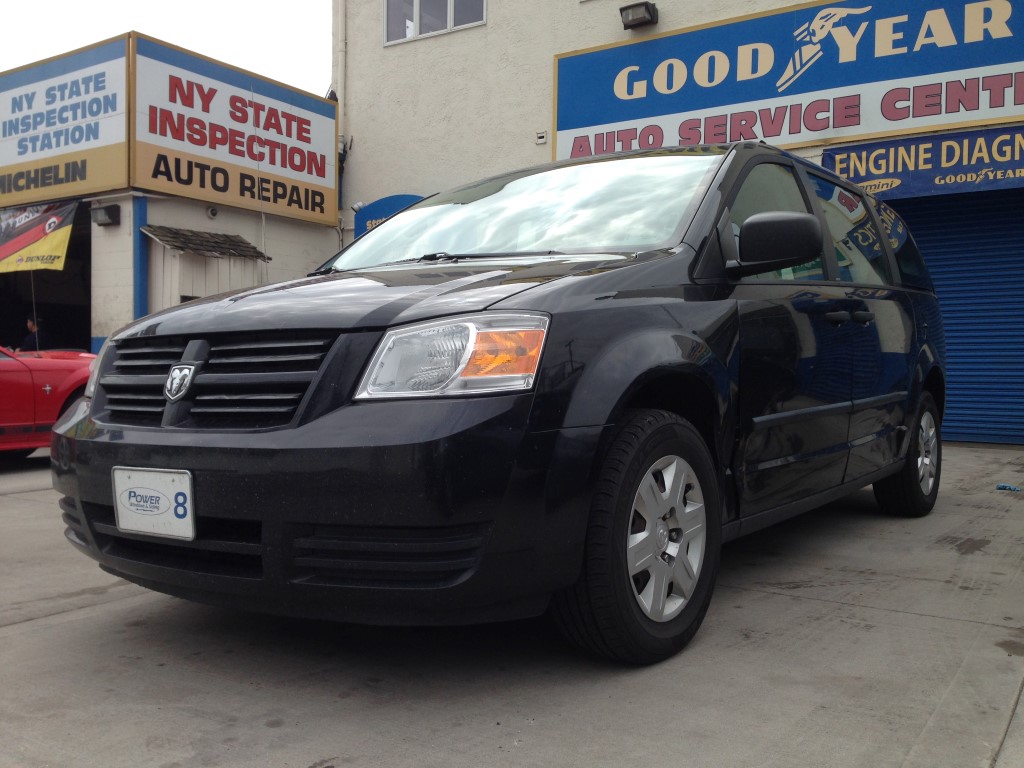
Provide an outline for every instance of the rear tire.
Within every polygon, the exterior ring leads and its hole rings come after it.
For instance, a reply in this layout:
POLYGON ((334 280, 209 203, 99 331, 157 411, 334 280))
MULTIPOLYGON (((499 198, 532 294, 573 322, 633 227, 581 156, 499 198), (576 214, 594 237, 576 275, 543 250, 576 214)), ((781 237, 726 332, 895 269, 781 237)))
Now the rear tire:
POLYGON ((923 391, 917 415, 912 428, 905 465, 899 473, 874 484, 874 494, 879 507, 889 514, 905 517, 923 517, 931 511, 937 499, 941 475, 941 439, 940 418, 936 404, 930 393, 923 391))
POLYGON ((698 630, 710 603, 718 568, 721 540, 721 515, 717 477, 712 458, 700 434, 690 423, 672 413, 659 410, 630 411, 608 450, 592 501, 582 573, 577 583, 555 596, 551 611, 560 630, 571 642, 597 655, 636 664, 648 664, 667 659, 685 646, 698 630))

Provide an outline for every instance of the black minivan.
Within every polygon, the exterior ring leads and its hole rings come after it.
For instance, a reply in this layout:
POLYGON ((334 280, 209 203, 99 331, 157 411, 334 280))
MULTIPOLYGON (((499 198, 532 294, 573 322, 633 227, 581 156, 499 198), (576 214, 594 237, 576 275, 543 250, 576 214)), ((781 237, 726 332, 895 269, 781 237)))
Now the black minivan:
POLYGON ((107 339, 83 398, 54 429, 51 464, 69 541, 112 574, 171 595, 245 609, 377 624, 468 623, 551 613, 568 638, 591 652, 635 663, 651 663, 675 653, 693 636, 709 607, 722 543, 871 485, 881 508, 898 515, 924 516, 936 501, 940 477, 946 353, 939 307, 922 258, 904 223, 890 207, 817 166, 766 145, 744 144, 622 154, 558 163, 495 177, 419 202, 366 233, 307 278, 199 300, 141 319, 107 339))

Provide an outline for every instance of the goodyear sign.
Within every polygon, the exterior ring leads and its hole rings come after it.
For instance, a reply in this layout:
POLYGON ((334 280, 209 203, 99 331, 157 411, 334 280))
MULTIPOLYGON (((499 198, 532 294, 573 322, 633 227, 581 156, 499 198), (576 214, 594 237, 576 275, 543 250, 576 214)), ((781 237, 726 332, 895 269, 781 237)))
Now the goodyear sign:
POLYGON ((887 0, 883 2, 819 2, 721 24, 669 33, 640 41, 556 56, 556 158, 579 157, 631 149, 761 140, 783 146, 798 147, 850 139, 921 133, 956 126, 987 125, 1024 120, 1024 0, 887 0))
POLYGON ((128 172, 126 142, 128 106, 127 67, 127 39, 121 38, 0 75, 0 208, 84 195, 127 186, 128 172))
POLYGON ((132 186, 335 226, 337 219, 337 170, 336 103, 279 84, 140 35, 135 35, 134 60, 135 90, 132 186))
POLYGON ((1019 187, 1024 187, 1024 128, 1016 127, 1005 129, 992 129, 888 142, 881 142, 828 150, 823 153, 823 165, 882 198, 900 198, 1019 187))

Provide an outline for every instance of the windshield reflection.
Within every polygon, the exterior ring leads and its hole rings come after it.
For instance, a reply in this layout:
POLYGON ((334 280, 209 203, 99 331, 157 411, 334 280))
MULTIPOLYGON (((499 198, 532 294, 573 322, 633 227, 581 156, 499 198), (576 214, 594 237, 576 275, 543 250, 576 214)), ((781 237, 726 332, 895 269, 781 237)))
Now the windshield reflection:
POLYGON ((634 252, 675 245, 721 156, 704 151, 698 154, 664 154, 629 157, 518 173, 484 181, 424 200, 366 233, 336 257, 328 266, 346 270, 416 259, 428 254, 502 254, 552 252, 634 252))

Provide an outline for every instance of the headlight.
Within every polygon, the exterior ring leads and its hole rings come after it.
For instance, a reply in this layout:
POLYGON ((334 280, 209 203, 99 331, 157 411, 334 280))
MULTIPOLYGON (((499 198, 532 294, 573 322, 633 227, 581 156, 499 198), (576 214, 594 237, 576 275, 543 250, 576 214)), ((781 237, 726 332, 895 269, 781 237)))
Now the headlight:
POLYGON ((380 343, 357 390, 356 399, 466 395, 470 394, 527 390, 534 384, 548 325, 548 318, 542 315, 519 313, 490 313, 416 324, 388 331, 380 343))
POLYGON ((84 397, 90 399, 94 396, 99 377, 99 373, 101 366, 100 364, 109 346, 109 340, 105 340, 100 350, 95 358, 89 364, 90 375, 84 393, 84 397))

